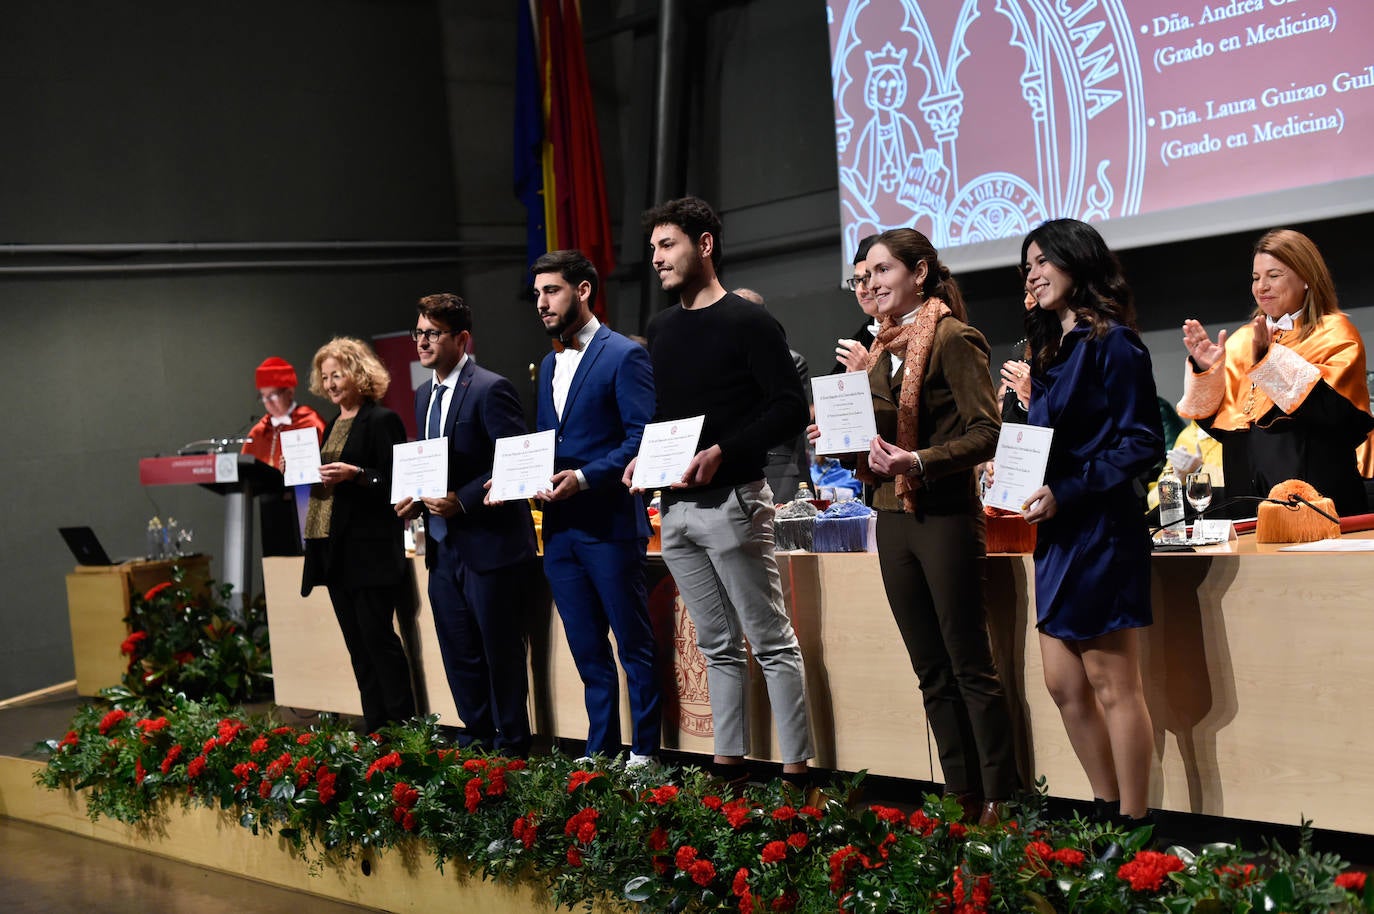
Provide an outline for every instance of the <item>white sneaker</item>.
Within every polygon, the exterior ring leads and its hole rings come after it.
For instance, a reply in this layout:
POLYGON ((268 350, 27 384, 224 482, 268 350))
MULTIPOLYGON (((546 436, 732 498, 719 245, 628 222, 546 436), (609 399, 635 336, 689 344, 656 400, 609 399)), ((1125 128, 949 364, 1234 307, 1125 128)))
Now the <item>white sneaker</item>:
POLYGON ((629 758, 625 764, 626 770, 631 770, 645 767, 650 765, 656 761, 655 757, 647 755, 640 755, 630 751, 629 758))

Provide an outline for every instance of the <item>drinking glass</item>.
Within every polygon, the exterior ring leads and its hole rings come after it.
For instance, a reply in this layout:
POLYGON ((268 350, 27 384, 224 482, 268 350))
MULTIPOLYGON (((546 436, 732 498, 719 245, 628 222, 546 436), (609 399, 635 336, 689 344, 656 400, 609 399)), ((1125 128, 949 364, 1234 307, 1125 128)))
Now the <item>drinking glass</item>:
POLYGON ((1200 515, 1209 507, 1212 499, 1212 487, 1209 474, 1205 472, 1197 472, 1186 475, 1184 493, 1187 501, 1199 515, 1194 522, 1194 537, 1197 537, 1197 528, 1200 515))

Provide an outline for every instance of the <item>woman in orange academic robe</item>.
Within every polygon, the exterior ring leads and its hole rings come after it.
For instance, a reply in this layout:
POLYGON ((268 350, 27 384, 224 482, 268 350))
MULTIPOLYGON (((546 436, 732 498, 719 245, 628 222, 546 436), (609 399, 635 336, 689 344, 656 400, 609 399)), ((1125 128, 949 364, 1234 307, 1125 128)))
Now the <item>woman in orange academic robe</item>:
MULTIPOLYGON (((1199 321, 1187 319, 1182 328, 1190 366, 1178 410, 1180 417, 1196 420, 1223 444, 1223 462, 1228 496, 1266 496, 1274 485, 1287 479, 1303 479, 1332 500, 1342 516, 1366 512, 1365 488, 1357 466, 1356 449, 1374 429, 1365 380, 1366 356, 1360 334, 1338 306, 1334 284, 1320 252, 1308 237, 1292 229, 1268 231, 1254 246, 1252 292, 1257 307, 1249 322, 1229 336, 1224 329, 1213 342, 1199 321)), ((1241 508, 1243 514, 1253 515, 1253 508, 1241 508)))

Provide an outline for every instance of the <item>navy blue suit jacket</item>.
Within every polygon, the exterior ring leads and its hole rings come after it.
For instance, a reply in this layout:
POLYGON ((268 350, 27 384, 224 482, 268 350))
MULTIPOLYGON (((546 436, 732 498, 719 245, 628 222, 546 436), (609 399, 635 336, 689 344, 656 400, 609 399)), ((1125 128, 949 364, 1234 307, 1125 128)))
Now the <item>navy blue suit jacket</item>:
POLYGON ((563 501, 546 504, 543 519, 545 535, 573 527, 604 541, 624 541, 650 537, 650 529, 643 502, 625 488, 621 481, 626 466, 637 455, 645 425, 654 415, 655 401, 651 364, 646 349, 603 325, 593 336, 581 358, 571 383, 561 421, 554 409, 552 387, 556 356, 550 351, 541 364, 538 389, 537 430, 556 430, 555 470, 581 469, 589 488, 563 501))
MULTIPOLYGON (((484 486, 491 476, 495 439, 528 433, 515 387, 504 377, 479 366, 469 357, 458 375, 444 430, 449 440, 448 490, 455 493, 463 509, 447 520, 447 538, 458 550, 464 564, 478 572, 487 572, 532 559, 537 552, 528 502, 521 501, 486 507, 484 486)), ((432 379, 415 392, 417 429, 427 429, 430 397, 433 385, 432 379)), ((436 545, 430 538, 427 543, 426 564, 431 568, 436 545)))

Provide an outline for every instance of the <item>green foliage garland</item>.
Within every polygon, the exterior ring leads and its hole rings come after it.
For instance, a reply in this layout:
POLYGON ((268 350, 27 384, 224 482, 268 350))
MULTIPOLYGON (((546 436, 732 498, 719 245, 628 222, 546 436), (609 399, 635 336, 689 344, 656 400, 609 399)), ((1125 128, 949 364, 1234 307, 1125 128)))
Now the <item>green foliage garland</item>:
MULTIPOLYGON (((42 744, 50 756, 36 778, 45 788, 83 791, 89 815, 133 823, 152 821, 172 803, 230 810, 254 833, 275 831, 318 865, 367 850, 384 851, 418 836, 430 849, 438 866, 457 860, 488 878, 542 881, 555 903, 571 906, 610 901, 644 911, 836 912, 1164 912, 1168 914, 1264 911, 1311 912, 1374 910, 1374 889, 1336 857, 1311 852, 1307 832, 1296 854, 1273 848, 1260 857, 1225 844, 1163 853, 1145 850, 1149 828, 1127 835, 1100 824, 1046 819, 1041 795, 1028 796, 1004 825, 988 828, 960 825, 957 802, 931 796, 913 813, 828 799, 810 807, 779 782, 732 798, 700 770, 579 765, 559 755, 528 761, 453 750, 440 734, 435 717, 363 738, 327 715, 305 730, 233 712, 222 699, 199 703, 180 696, 161 709, 112 690, 113 704, 82 707, 65 737, 42 744)), ((842 796, 857 786, 862 774, 837 791, 842 796)))

